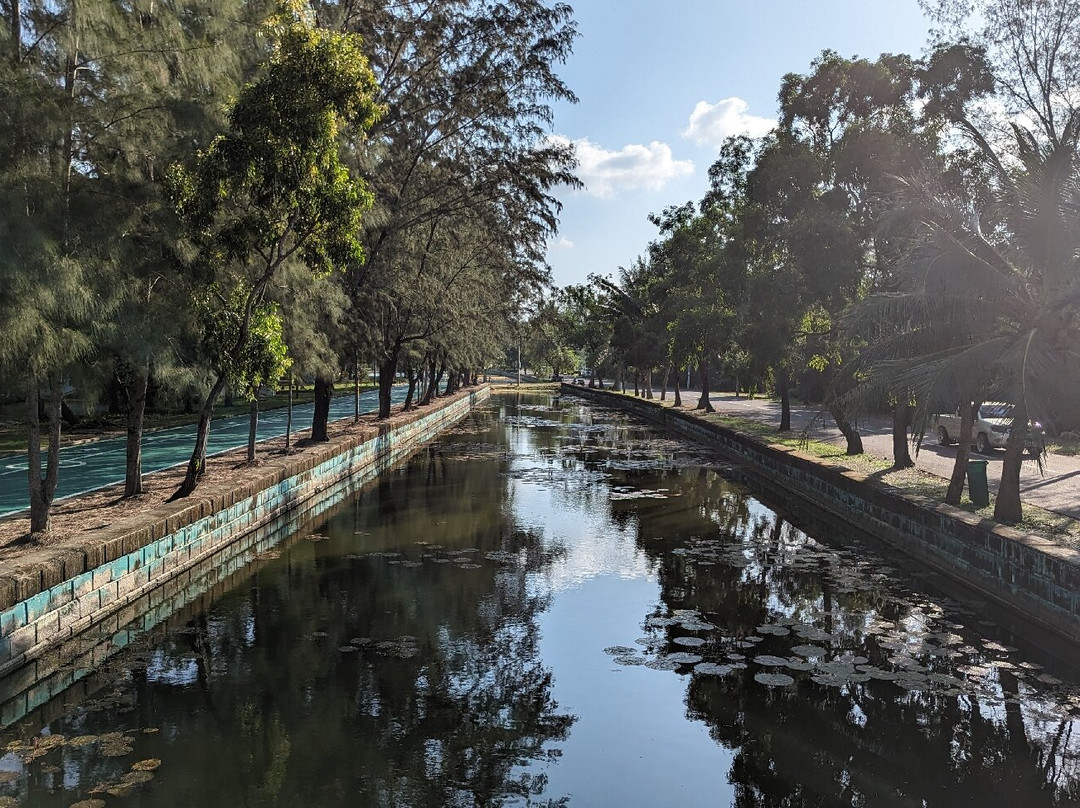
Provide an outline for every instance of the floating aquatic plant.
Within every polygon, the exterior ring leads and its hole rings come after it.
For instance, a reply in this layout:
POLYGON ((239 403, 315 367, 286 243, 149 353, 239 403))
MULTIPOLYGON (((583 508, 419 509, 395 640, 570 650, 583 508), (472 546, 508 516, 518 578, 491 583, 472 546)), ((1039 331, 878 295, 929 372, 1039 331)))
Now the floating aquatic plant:
POLYGON ((701 662, 703 658, 699 655, 685 652, 675 652, 664 656, 661 658, 679 665, 692 665, 701 662))
POLYGON ((734 668, 730 665, 719 664, 711 662, 702 662, 694 665, 694 672, 698 674, 707 675, 723 676, 731 673, 734 668))
POLYGON ((786 674, 760 672, 754 675, 754 680, 769 687, 779 687, 788 686, 794 683, 794 678, 786 674))
POLYGON ((790 660, 787 659, 770 655, 760 655, 755 657, 753 661, 759 665, 767 667, 779 667, 786 666, 790 660))

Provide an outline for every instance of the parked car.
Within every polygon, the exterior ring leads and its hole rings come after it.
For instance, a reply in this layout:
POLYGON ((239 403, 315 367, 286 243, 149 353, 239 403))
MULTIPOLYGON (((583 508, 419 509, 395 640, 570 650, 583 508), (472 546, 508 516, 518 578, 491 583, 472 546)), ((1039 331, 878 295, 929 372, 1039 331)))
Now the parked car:
MULTIPOLYGON (((986 454, 992 449, 1005 447, 1011 431, 1013 405, 1000 402, 984 402, 981 406, 972 427, 972 443, 977 453, 986 454)), ((949 445, 959 438, 961 427, 961 416, 959 406, 954 413, 935 415, 933 421, 936 428, 939 445, 949 445)), ((1026 450, 1033 456, 1043 452, 1043 432, 1039 423, 1030 423, 1025 445, 1026 450)))

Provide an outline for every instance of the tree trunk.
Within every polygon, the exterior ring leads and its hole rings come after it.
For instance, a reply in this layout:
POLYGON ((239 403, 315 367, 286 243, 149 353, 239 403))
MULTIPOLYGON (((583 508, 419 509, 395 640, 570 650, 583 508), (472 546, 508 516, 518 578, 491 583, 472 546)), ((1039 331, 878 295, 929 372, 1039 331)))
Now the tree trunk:
POLYGON ((660 401, 665 401, 667 392, 669 379, 671 374, 671 364, 669 361, 665 366, 662 378, 662 387, 660 397, 660 401))
POLYGON ((51 511, 58 479, 59 453, 61 422, 60 408, 61 398, 60 383, 58 379, 51 380, 48 398, 45 403, 45 413, 48 430, 48 442, 45 475, 41 476, 41 424, 39 410, 42 404, 37 379, 31 379, 27 390, 28 444, 28 475, 31 517, 30 534, 32 539, 47 537, 51 528, 50 521, 51 511))
POLYGON ((1021 411, 1019 404, 1014 409, 1014 414, 1011 433, 1006 444, 1005 455, 1002 465, 1001 476, 995 502, 994 520, 1004 524, 1015 524, 1022 520, 1022 508, 1020 494, 1020 475, 1026 439, 1027 427, 1026 413, 1021 411))
POLYGON ((846 440, 846 455, 851 456, 858 455, 864 452, 861 436, 855 423, 848 420, 845 412, 833 401, 828 404, 827 408, 846 440))
POLYGON ((424 394, 420 402, 420 406, 425 406, 431 403, 435 393, 435 381, 436 363, 434 359, 430 359, 427 364, 425 385, 426 385, 424 394))
POLYGON ((735 394, 735 399, 737 400, 741 398, 740 391, 740 382, 738 374, 735 374, 734 378, 735 394))
POLYGON ((781 369, 778 374, 778 390, 780 394, 781 402, 781 419, 779 429, 780 432, 789 432, 791 429, 791 417, 790 394, 788 373, 786 369, 781 369))
POLYGON ((314 388, 314 408, 310 439, 314 442, 325 442, 329 440, 328 433, 328 424, 329 412, 334 389, 332 380, 316 376, 314 388))
POLYGON ((293 415, 293 400, 294 378, 290 372, 288 396, 286 434, 285 437, 285 450, 291 449, 291 438, 293 415))
POLYGON ((358 358, 354 362, 354 423, 358 423, 360 419, 360 388, 359 369, 358 358))
POLYGON ((378 418, 381 420, 389 418, 391 413, 391 398, 392 388, 396 373, 397 359, 396 351, 380 364, 378 370, 379 394, 379 401, 378 418))
POLYGON ((892 444, 894 461, 893 468, 898 469, 909 468, 915 465, 910 454, 907 427, 909 412, 909 400, 906 390, 899 392, 893 411, 892 436, 892 444))
POLYGON ((679 408, 683 406, 680 390, 680 369, 676 367, 674 375, 674 407, 679 408))
POLYGON ((653 400, 654 398, 652 383, 653 370, 650 368, 644 372, 644 396, 649 400, 653 400))
POLYGON ((445 363, 440 363, 436 372, 433 383, 434 397, 438 397, 440 394, 438 389, 446 372, 446 367, 445 363))
POLYGON ((218 377, 207 396, 200 413, 195 444, 184 479, 177 491, 170 497, 169 502, 189 496, 195 489, 199 480, 205 472, 206 460, 206 449, 213 411, 216 401, 226 386, 226 377, 223 372, 218 377))
POLYGON ((956 506, 960 505, 966 477, 967 463, 969 459, 975 416, 982 402, 975 402, 969 406, 961 406, 960 410, 961 418, 959 441, 957 447, 957 453, 945 499, 946 503, 956 506))
POLYGON ((13 64, 18 65, 21 60, 21 4, 20 0, 12 0, 10 15, 10 29, 11 51, 12 60, 13 64))
POLYGON ((414 396, 417 384, 418 374, 411 369, 407 369, 408 383, 408 388, 406 397, 403 404, 402 410, 406 411, 411 409, 414 396))
POLYGON ((253 397, 249 404, 249 432, 247 448, 247 463, 253 463, 256 458, 256 444, 259 409, 257 397, 253 397))
POLYGON ((701 391, 699 399, 695 409, 700 409, 706 412, 715 412, 715 409, 711 403, 710 399, 709 378, 709 360, 705 359, 701 362, 699 370, 701 381, 701 391))
POLYGON ((126 462, 124 498, 141 495, 143 491, 141 460, 141 443, 143 435, 145 411, 149 378, 149 367, 144 368, 138 367, 134 369, 135 375, 130 384, 124 386, 127 402, 126 462))

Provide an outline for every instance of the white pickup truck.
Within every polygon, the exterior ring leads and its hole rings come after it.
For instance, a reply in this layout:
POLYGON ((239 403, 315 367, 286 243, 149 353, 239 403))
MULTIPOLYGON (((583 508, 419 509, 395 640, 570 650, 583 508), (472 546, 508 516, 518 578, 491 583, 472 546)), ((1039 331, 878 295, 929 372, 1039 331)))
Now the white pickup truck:
MULTIPOLYGON (((994 448, 1004 448, 1011 432, 1012 414, 1013 405, 999 402, 985 402, 980 406, 978 414, 972 428, 972 442, 977 453, 985 454, 994 448)), ((961 428, 960 408, 953 413, 935 415, 933 421, 937 431, 938 442, 942 445, 948 445, 959 439, 961 428)), ((1029 428, 1025 446, 1030 455, 1038 455, 1043 449, 1043 439, 1042 430, 1039 424, 1032 424, 1029 428)))

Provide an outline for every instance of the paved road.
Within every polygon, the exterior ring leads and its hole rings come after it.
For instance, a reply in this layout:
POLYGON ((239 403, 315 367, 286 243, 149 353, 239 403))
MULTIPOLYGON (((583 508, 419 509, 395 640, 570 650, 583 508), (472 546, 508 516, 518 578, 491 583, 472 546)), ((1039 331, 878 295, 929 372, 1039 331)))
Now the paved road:
MULTIPOLYGON (((63 448, 60 453, 60 473, 56 498, 64 498, 122 482, 125 476, 125 438, 116 437, 63 448)), ((188 462, 194 443, 196 424, 190 424, 148 432, 143 436, 143 473, 149 473, 188 462)), ((0 518, 29 508, 26 455, 12 455, 0 458, 0 518)), ((213 419, 208 444, 208 454, 218 454, 246 445, 248 434, 248 415, 213 419)), ((287 408, 280 408, 260 413, 257 437, 260 441, 285 435, 287 408)), ((341 395, 331 401, 330 420, 349 418, 355 413, 353 395, 341 395)), ((298 431, 310 425, 314 404, 308 403, 293 408, 293 428, 298 431)), ((377 390, 361 393, 360 412, 370 412, 377 409, 377 390)), ((407 390, 400 386, 393 389, 392 400, 396 403, 403 401, 407 390)))
MULTIPOLYGON (((1080 520, 1080 457, 1049 455, 1044 458, 1042 471, 1034 460, 1024 459, 1021 475, 1021 494, 1023 502, 1080 520)), ((778 425, 780 420, 780 402, 767 399, 736 399, 730 392, 710 395, 713 405, 718 411, 778 425)), ((844 439, 827 413, 817 408, 792 405, 792 430, 801 430, 812 421, 811 438, 844 446, 844 439)), ((859 424, 866 453, 892 460, 891 418, 877 416, 861 418, 859 424)), ((914 458, 917 468, 945 478, 950 478, 957 449, 956 445, 941 447, 932 436, 927 436, 928 441, 914 458)), ((992 492, 996 492, 1000 479, 1004 450, 996 450, 985 456, 973 455, 988 460, 988 481, 992 492)), ((700 395, 697 391, 682 392, 684 403, 695 402, 700 395)))

